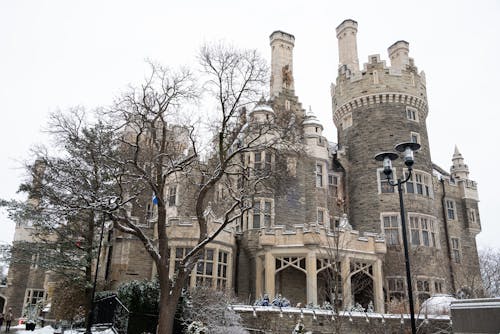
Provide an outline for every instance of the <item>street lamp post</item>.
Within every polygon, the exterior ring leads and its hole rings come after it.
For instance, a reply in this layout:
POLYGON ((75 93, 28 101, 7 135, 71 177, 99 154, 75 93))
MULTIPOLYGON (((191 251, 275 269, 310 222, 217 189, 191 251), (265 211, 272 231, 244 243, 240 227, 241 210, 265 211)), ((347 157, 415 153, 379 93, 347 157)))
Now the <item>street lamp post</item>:
POLYGON ((413 152, 420 148, 420 144, 411 142, 406 142, 395 145, 395 150, 403 153, 403 160, 408 169, 408 175, 404 179, 398 178, 396 183, 392 181, 392 161, 398 158, 398 154, 391 152, 383 152, 379 153, 375 156, 375 160, 379 161, 383 161, 383 171, 389 184, 393 187, 397 187, 399 196, 400 212, 402 228, 403 243, 405 262, 407 286, 411 323, 412 334, 417 334, 414 313, 413 291, 411 281, 411 272, 409 258, 406 224, 402 185, 410 179, 412 174, 412 169, 414 162, 413 152))
POLYGON ((91 329, 93 319, 94 315, 94 302, 97 282, 99 266, 100 262, 100 257, 103 239, 105 221, 105 217, 103 213, 101 221, 101 228, 99 242, 96 264, 96 265, 94 278, 92 292, 90 309, 87 316, 86 329, 85 334, 92 334, 91 329))

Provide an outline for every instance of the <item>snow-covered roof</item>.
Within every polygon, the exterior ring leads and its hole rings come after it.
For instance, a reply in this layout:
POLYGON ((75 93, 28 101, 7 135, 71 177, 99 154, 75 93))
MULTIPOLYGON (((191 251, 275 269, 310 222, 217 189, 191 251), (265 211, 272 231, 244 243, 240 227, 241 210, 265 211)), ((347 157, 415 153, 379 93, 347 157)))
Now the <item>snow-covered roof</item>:
POLYGON ((250 116, 255 112, 261 112, 270 113, 274 113, 274 111, 270 105, 268 105, 266 101, 262 98, 253 109, 249 112, 249 116, 250 116))
POLYGON ((303 125, 309 125, 320 126, 322 129, 323 127, 323 126, 318 119, 314 113, 310 110, 308 111, 305 116, 305 120, 303 121, 303 125))
POLYGON ((446 294, 436 294, 431 297, 423 302, 421 307, 422 311, 421 312, 425 314, 442 315, 450 315, 450 308, 451 302, 457 300, 457 299, 450 295, 446 294))

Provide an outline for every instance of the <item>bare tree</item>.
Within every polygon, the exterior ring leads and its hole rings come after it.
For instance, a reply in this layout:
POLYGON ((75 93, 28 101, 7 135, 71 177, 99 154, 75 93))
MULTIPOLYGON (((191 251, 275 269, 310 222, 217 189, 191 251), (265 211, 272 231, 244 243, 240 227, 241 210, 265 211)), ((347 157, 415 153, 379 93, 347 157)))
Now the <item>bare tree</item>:
POLYGON ((500 297, 500 250, 492 248, 487 248, 479 251, 479 260, 481 271, 482 281, 484 288, 485 294, 489 297, 500 297))
MULTIPOLYGON (((204 247, 216 238, 219 233, 230 224, 241 219, 242 214, 250 208, 252 195, 258 190, 262 181, 268 179, 268 174, 251 173, 242 159, 244 153, 254 150, 270 149, 279 143, 280 134, 267 122, 250 125, 245 121, 244 107, 254 104, 259 97, 267 79, 267 65, 255 51, 240 50, 220 45, 202 47, 199 58, 202 66, 203 90, 215 98, 215 115, 209 129, 212 140, 208 143, 211 148, 204 150, 196 139, 194 125, 177 126, 182 107, 194 100, 198 95, 192 74, 186 71, 174 72, 157 65, 152 65, 152 73, 142 86, 125 94, 112 109, 111 114, 116 120, 121 120, 123 133, 121 146, 126 158, 114 161, 123 170, 117 177, 119 196, 108 212, 117 230, 134 235, 142 242, 155 264, 160 284, 160 297, 158 333, 172 333, 175 310, 183 289, 204 247), (191 182, 193 194, 193 207, 199 232, 196 244, 177 264, 176 268, 169 268, 169 236, 167 225, 168 185, 180 180, 191 182), (131 217, 130 211, 148 197, 154 196, 157 207, 156 239, 144 232, 131 217), (217 225, 212 229, 205 213, 210 206, 210 199, 220 184, 226 191, 223 202, 217 204, 217 225), (173 276, 168 276, 171 271, 175 271, 173 276)), ((199 132, 209 131, 197 128, 199 132)))

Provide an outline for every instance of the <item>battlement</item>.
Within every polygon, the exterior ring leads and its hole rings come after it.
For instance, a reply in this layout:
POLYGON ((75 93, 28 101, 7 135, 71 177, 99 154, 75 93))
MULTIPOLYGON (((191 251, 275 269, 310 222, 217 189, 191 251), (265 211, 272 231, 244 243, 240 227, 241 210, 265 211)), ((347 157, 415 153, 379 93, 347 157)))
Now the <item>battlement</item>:
POLYGON ((379 55, 370 55, 362 70, 358 69, 356 36, 357 30, 357 22, 352 20, 346 20, 337 27, 337 36, 339 44, 339 58, 340 62, 336 84, 332 84, 331 90, 332 102, 334 113, 334 122, 338 126, 337 122, 341 117, 335 114, 346 105, 363 96, 378 95, 389 93, 403 94, 423 101, 419 106, 424 117, 427 113, 427 99, 425 74, 417 69, 412 58, 409 57, 409 43, 403 40, 395 41, 388 49, 391 66, 387 66, 385 61, 381 59, 379 55))
POLYGON ((292 34, 284 32, 280 30, 277 30, 272 33, 269 38, 270 38, 270 42, 271 46, 276 42, 278 41, 292 44, 293 47, 295 39, 296 38, 292 34))
POLYGON ((344 250, 355 250, 373 254, 381 254, 386 253, 386 246, 384 236, 372 233, 362 233, 360 236, 360 232, 355 230, 348 230, 340 228, 333 230, 328 229, 322 225, 311 223, 305 226, 303 225, 297 225, 291 230, 287 228, 279 226, 275 226, 271 228, 262 228, 258 240, 258 248, 273 247, 287 247, 289 248, 310 246, 327 247, 331 247, 336 244, 341 245, 344 250))
POLYGON ((425 77, 424 72, 418 73, 416 67, 412 65, 412 60, 409 58, 409 64, 405 65, 403 69, 387 67, 385 61, 381 60, 379 55, 370 55, 367 63, 365 63, 362 71, 358 72, 353 72, 346 66, 339 68, 339 74, 337 78, 336 85, 332 84, 331 91, 334 123, 338 126, 336 120, 341 118, 337 113, 347 105, 351 105, 351 109, 364 104, 356 101, 363 97, 372 96, 381 96, 390 95, 405 96, 404 101, 398 101, 405 103, 420 100, 416 106, 422 114, 421 116, 425 118, 427 114, 427 99, 425 77))

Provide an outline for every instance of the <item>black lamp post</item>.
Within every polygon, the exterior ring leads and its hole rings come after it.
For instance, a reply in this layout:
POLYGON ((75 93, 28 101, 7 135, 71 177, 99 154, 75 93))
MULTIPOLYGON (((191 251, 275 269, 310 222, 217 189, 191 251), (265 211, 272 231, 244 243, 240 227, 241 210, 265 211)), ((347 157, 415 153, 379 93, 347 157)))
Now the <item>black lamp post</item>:
POLYGON ((105 218, 104 213, 102 216, 100 236, 97 256, 95 272, 92 291, 91 302, 90 309, 87 316, 86 329, 85 334, 92 334, 91 329, 92 323, 94 316, 94 302, 97 282, 99 266, 100 262, 100 257, 102 245, 105 223, 105 218))
POLYGON ((412 142, 405 142, 396 145, 394 149, 399 152, 403 152, 403 160, 408 169, 408 175, 404 178, 398 178, 397 182, 392 182, 392 161, 398 158, 398 154, 391 152, 383 152, 379 153, 375 156, 375 160, 379 161, 383 161, 383 171, 387 178, 388 183, 393 187, 397 186, 399 197, 403 242, 405 261, 407 286, 407 290, 409 302, 410 313, 412 334, 416 334, 416 326, 414 312, 413 291, 411 281, 411 274, 409 258, 407 235, 405 213, 403 198, 402 184, 406 183, 411 178, 412 172, 412 167, 414 163, 414 159, 413 152, 420 148, 420 144, 412 142))

